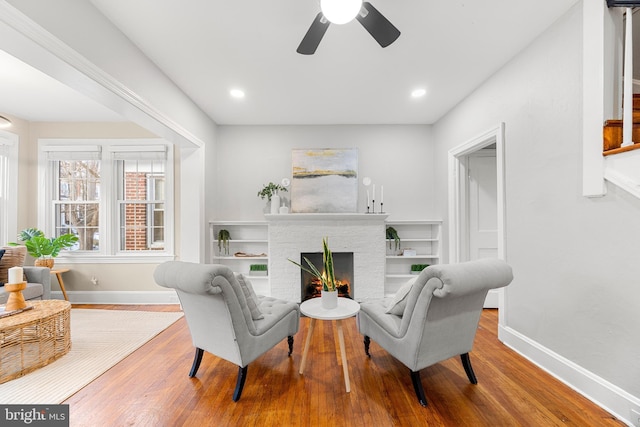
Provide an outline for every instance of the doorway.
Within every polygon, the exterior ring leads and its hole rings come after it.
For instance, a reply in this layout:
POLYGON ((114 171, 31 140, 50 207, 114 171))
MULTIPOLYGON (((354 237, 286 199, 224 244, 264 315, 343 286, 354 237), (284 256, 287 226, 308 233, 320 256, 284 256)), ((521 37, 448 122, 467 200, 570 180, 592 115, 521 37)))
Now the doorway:
MULTIPOLYGON (((505 201, 504 156, 504 122, 496 127, 450 150, 449 157, 449 262, 456 263, 486 257, 505 259, 506 252, 505 243, 505 201)), ((504 290, 491 290, 485 302, 485 308, 502 308, 504 304, 504 290)))

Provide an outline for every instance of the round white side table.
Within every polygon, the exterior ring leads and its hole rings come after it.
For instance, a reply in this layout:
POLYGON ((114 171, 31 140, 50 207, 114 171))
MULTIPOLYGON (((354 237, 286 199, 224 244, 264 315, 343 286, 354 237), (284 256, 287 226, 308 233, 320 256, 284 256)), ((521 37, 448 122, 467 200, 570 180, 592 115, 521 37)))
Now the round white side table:
POLYGON ((299 373, 303 374, 311 339, 315 326, 316 320, 336 320, 340 350, 342 361, 346 392, 350 392, 350 383, 345 348, 342 324, 342 320, 348 318, 355 316, 360 309, 359 303, 348 298, 339 297, 337 307, 333 309, 326 309, 322 307, 321 298, 315 298, 304 301, 300 306, 301 313, 310 318, 310 325, 304 349, 299 373))

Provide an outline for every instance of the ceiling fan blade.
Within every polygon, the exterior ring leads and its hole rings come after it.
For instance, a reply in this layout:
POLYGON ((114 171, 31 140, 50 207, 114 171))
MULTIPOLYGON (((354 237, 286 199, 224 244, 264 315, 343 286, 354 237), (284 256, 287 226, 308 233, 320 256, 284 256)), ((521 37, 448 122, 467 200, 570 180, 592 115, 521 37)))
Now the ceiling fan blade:
POLYGON ((399 30, 374 7, 368 2, 363 2, 362 9, 356 18, 380 45, 383 48, 388 46, 394 42, 401 34, 399 30))
POLYGON ((310 55, 314 54, 318 46, 329 26, 330 22, 324 17, 322 13, 318 13, 318 14, 311 25, 297 49, 297 52, 301 54, 310 55))

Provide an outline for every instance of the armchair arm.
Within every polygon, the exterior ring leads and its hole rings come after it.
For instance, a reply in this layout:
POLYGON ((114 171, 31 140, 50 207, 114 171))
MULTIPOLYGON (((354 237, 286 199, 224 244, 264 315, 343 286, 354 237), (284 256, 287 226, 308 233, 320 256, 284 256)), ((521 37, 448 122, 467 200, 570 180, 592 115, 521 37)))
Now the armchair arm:
POLYGON ((32 283, 39 283, 43 285, 43 299, 46 300, 51 299, 51 270, 46 267, 24 266, 23 271, 27 278, 27 282, 32 283))

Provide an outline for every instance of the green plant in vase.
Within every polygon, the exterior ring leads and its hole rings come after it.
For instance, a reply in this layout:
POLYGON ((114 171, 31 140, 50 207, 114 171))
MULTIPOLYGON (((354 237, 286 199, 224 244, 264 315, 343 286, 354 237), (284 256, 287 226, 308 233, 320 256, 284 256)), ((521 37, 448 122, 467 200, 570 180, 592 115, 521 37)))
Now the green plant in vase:
MULTIPOLYGON (((54 264, 53 258, 57 257, 62 249, 72 247, 78 241, 78 237, 71 233, 66 233, 54 238, 47 238, 43 232, 36 228, 26 228, 19 233, 18 240, 22 241, 26 247, 29 254, 34 257, 36 266, 44 266, 52 268, 54 264)), ((16 246, 19 244, 12 241, 9 245, 16 246)))
POLYGON ((223 248, 224 250, 224 255, 229 255, 229 242, 231 238, 229 231, 225 229, 220 229, 217 236, 219 253, 223 255, 223 248))
POLYGON ((251 264, 249 270, 251 275, 259 276, 263 276, 267 275, 267 268, 268 268, 266 264, 251 264))
POLYGON ((428 264, 412 264, 411 267, 411 274, 417 275, 418 274, 424 269, 430 265, 428 264))
POLYGON ((306 267, 288 258, 288 260, 316 278, 321 282, 323 291, 328 292, 333 292, 337 290, 334 270, 332 253, 328 246, 328 238, 324 237, 323 240, 323 271, 321 272, 307 257, 303 257, 308 267, 306 267))
POLYGON ((270 181, 269 184, 263 186, 263 188, 256 194, 263 200, 267 197, 267 201, 271 201, 272 197, 279 191, 287 192, 288 191, 286 187, 282 185, 276 184, 270 181))
POLYGON ((395 243, 395 251, 397 252, 401 247, 401 240, 396 229, 394 227, 388 226, 386 229, 386 239, 389 240, 389 248, 391 251, 392 247, 392 239, 395 243))

